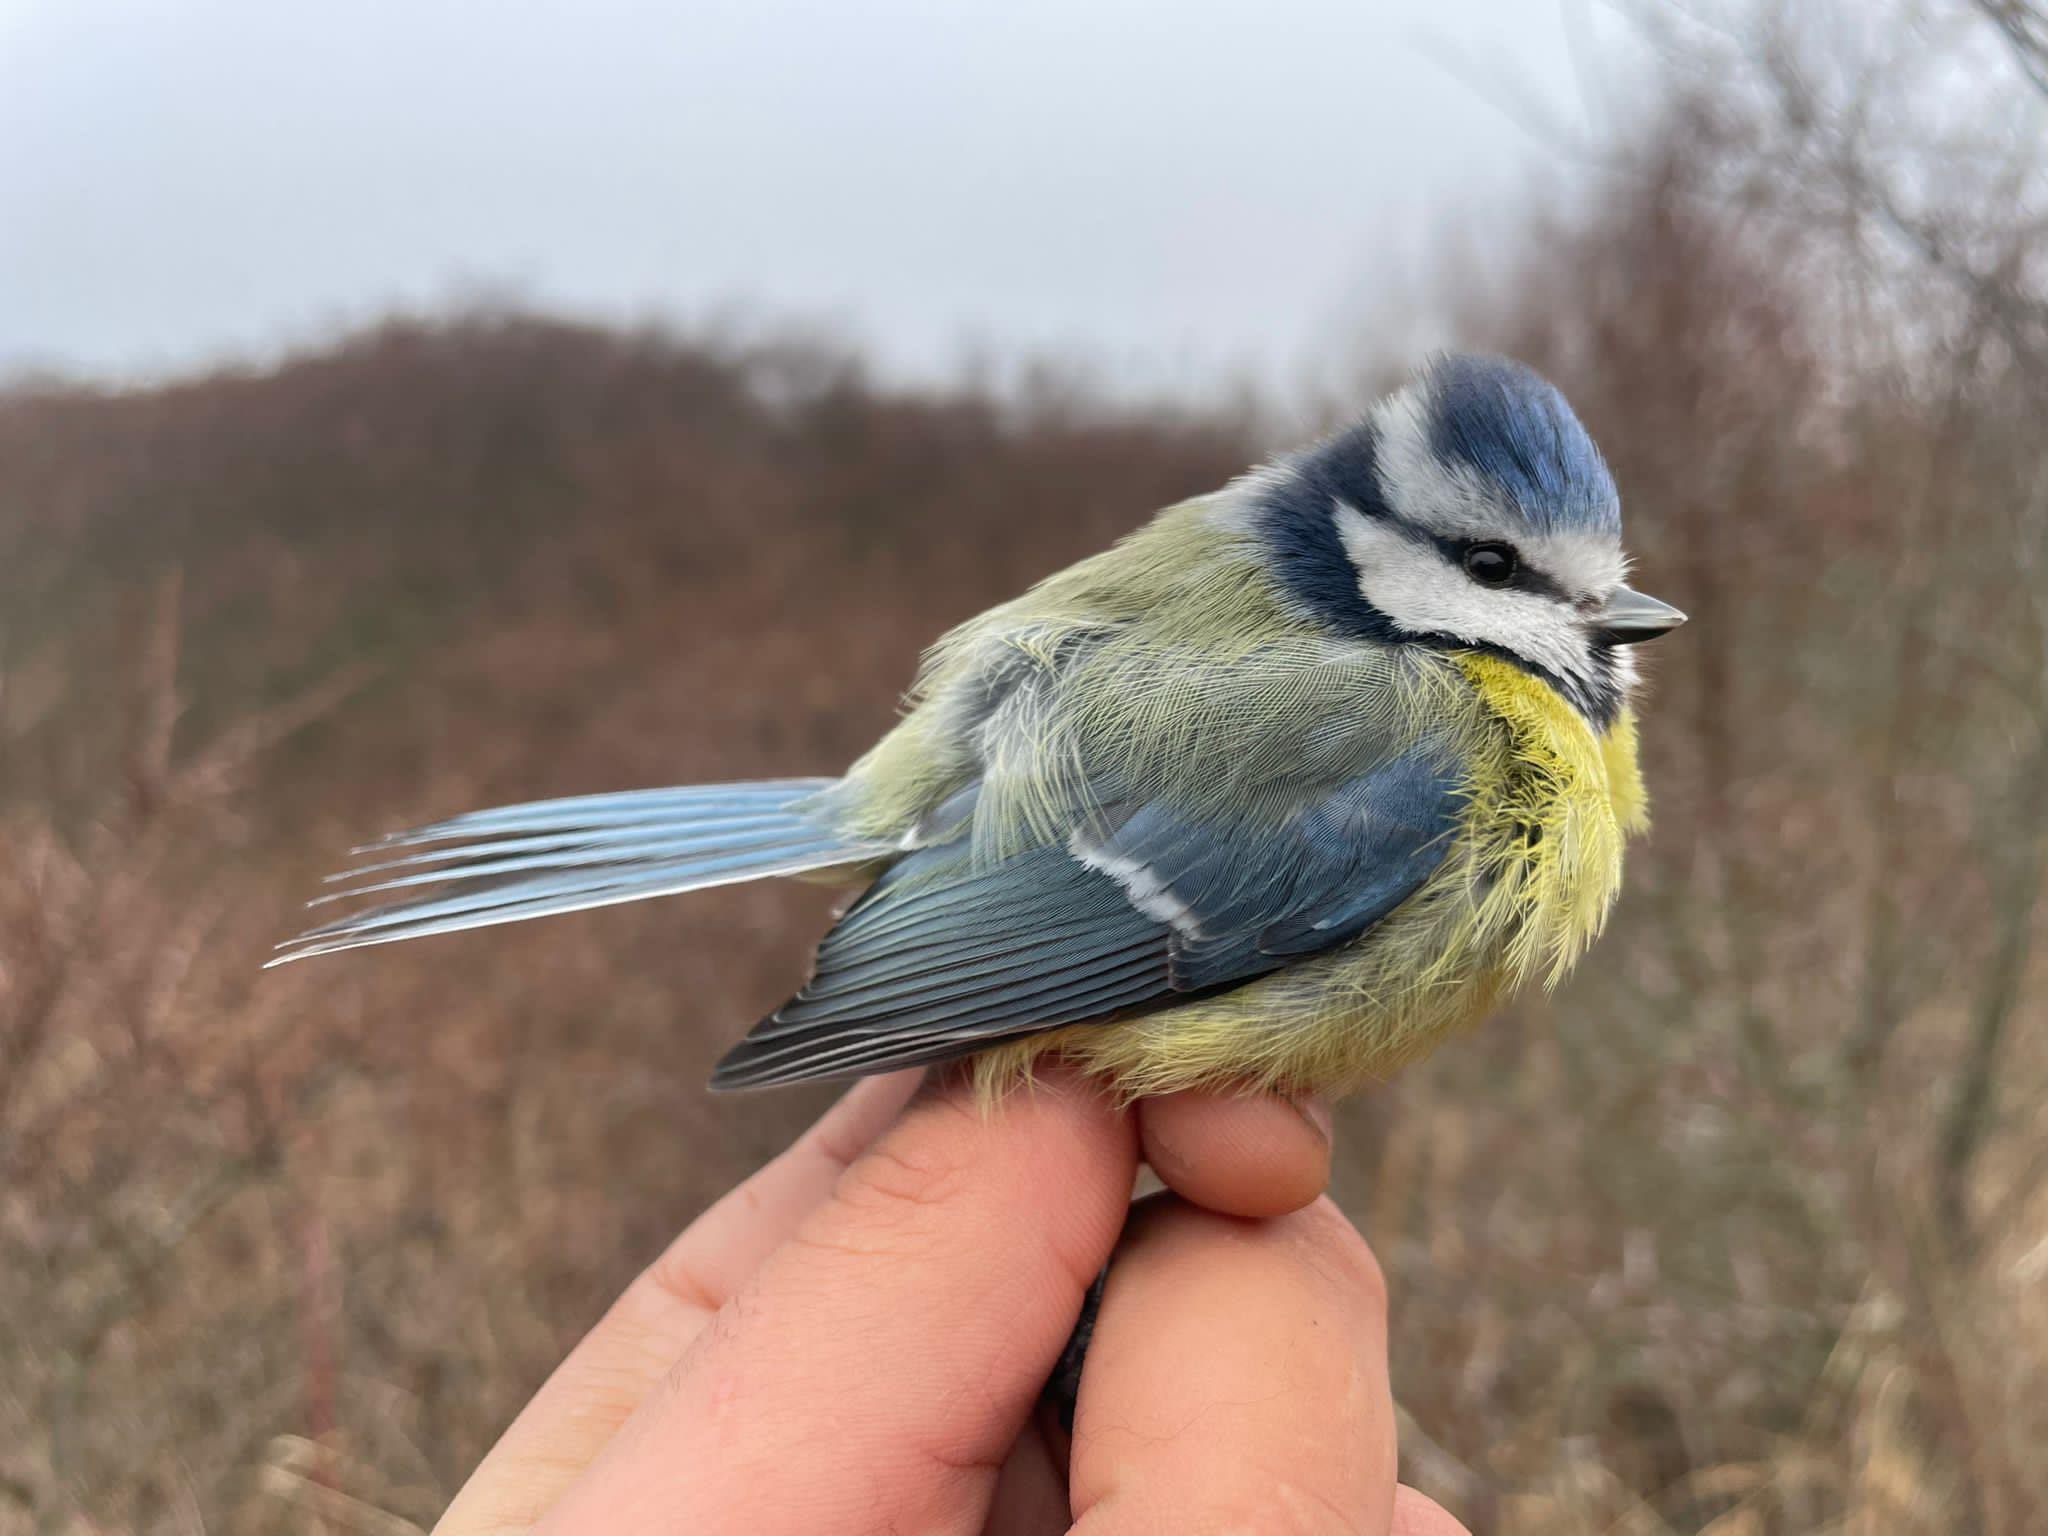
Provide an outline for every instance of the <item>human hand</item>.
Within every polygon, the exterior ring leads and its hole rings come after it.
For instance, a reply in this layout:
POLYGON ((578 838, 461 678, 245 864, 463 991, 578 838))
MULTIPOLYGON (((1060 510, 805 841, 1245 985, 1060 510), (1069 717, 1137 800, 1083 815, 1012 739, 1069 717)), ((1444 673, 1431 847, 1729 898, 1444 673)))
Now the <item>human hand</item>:
POLYGON ((1329 1169, 1327 1119, 1283 1101, 1179 1095, 1120 1113, 1078 1079, 1057 1073, 983 1117, 956 1081, 917 1090, 915 1073, 859 1084, 791 1148, 704 1213, 625 1293, 548 1380, 481 1465, 436 1528, 444 1536, 675 1534, 799 1536, 861 1532, 1093 1533, 1340 1532, 1390 1536, 1459 1536, 1462 1528, 1429 1500, 1396 1486, 1394 1414, 1386 1367, 1384 1283, 1361 1237, 1320 1193, 1329 1169), (1115 1251, 1069 1438, 1038 1404, 1090 1284, 1115 1251), (1173 1192, 1128 1204, 1140 1150, 1173 1192))

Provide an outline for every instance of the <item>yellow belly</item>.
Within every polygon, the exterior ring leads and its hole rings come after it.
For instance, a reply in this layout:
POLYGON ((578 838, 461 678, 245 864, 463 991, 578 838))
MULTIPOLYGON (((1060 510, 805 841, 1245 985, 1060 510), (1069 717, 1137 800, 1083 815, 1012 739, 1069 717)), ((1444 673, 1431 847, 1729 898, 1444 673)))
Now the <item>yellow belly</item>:
POLYGON ((973 1063, 977 1088, 992 1098, 1024 1078, 1039 1055, 1060 1052, 1130 1097, 1199 1088, 1343 1092, 1379 1079, 1478 1017, 1530 978, 1559 981, 1600 930, 1620 885, 1624 839, 1648 824, 1631 713, 1599 735, 1548 685, 1506 662, 1475 653, 1453 656, 1485 715, 1475 735, 1466 806, 1449 856, 1418 892, 1359 941, 1229 992, 1116 1022, 1072 1026, 982 1053, 973 1063))

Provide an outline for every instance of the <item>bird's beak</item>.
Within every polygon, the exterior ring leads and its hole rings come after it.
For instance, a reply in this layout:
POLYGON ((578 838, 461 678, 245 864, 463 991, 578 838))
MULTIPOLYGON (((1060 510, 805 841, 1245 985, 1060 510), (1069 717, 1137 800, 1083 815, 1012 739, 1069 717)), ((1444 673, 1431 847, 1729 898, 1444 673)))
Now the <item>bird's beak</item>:
POLYGON ((1686 622, 1686 615, 1675 607, 1624 586, 1617 586, 1609 594, 1603 606, 1592 614, 1590 622, 1600 638, 1613 645, 1636 644, 1659 636, 1686 622))

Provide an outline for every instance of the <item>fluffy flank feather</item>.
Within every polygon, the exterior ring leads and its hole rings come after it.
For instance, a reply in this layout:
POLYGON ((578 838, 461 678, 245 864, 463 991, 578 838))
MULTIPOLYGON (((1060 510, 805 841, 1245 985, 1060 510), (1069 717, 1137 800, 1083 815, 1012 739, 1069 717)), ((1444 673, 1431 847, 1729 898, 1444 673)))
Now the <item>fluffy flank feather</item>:
POLYGON ((1302 962, 1236 990, 1104 1026, 1081 1025, 1004 1043, 977 1056, 971 1066, 978 1096, 988 1104, 1027 1080, 1039 1056, 1061 1054, 1129 1098, 1193 1088, 1342 1091, 1384 1078, 1533 979, 1554 985, 1598 935, 1619 889, 1624 837, 1647 823, 1630 714, 1598 737, 1553 689, 1507 662, 1467 652, 1451 658, 1479 727, 1455 850, 1419 892, 1356 945, 1302 962))

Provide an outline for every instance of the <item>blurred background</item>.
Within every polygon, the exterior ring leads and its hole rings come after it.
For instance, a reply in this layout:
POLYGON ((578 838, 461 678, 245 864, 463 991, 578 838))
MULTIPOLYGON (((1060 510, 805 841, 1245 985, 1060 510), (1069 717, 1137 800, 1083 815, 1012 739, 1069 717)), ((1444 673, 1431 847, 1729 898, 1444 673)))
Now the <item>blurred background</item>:
POLYGON ((1405 1473, 1482 1533, 2029 1533, 2048 1529, 2048 1006, 2038 935, 2048 793, 2048 8, 2028 0, 1697 0, 1036 4, 299 4, 0 0, 0 1532, 404 1532, 423 1528, 567 1346, 671 1233, 819 1109, 823 1094, 708 1097, 710 1063, 798 981, 829 895, 749 886, 259 973, 319 876, 364 835, 494 801, 669 782, 837 770, 883 729, 922 644, 946 626, 1361 405, 1433 345, 1512 351, 1562 384, 1616 468, 1644 583, 1694 616, 1656 655, 1644 738, 1658 817, 1608 936, 1576 975, 1343 1111, 1339 1194, 1389 1269, 1405 1473))

